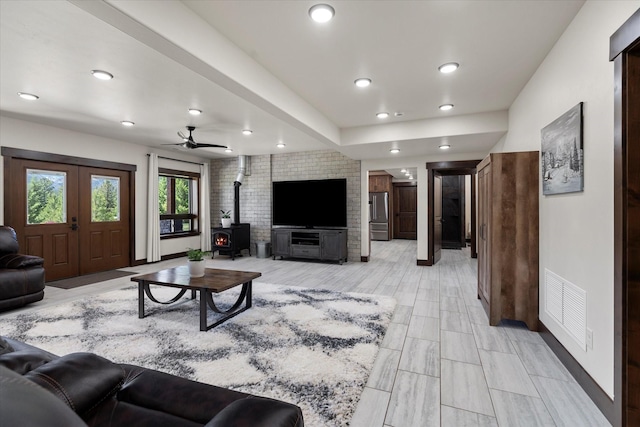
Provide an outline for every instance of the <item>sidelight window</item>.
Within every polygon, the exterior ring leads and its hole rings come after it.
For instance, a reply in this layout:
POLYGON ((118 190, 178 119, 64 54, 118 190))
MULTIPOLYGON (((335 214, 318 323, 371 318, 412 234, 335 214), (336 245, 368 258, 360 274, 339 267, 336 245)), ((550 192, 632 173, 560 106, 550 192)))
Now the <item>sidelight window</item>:
POLYGON ((199 174, 195 173, 174 171, 166 169, 159 169, 159 198, 160 226, 161 236, 168 237, 173 235, 178 236, 194 234, 198 233, 197 214, 197 199, 199 179, 199 174))
POLYGON ((67 176, 66 172, 31 169, 27 169, 26 173, 27 187, 27 211, 27 224, 55 224, 67 222, 67 203, 66 198, 67 176))

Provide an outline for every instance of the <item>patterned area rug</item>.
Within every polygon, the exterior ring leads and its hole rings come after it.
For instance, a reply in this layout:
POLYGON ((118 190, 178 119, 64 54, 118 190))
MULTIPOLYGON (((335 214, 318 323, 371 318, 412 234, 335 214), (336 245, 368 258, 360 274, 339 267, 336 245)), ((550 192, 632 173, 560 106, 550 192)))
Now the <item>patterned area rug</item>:
MULTIPOLYGON (((59 355, 82 351, 93 352, 116 362, 135 364, 211 384, 258 395, 272 397, 297 404, 302 408, 306 426, 346 426, 350 421, 395 308, 395 300, 388 297, 284 286, 254 282, 253 307, 218 327, 206 332, 199 332, 198 300, 184 299, 171 306, 160 306, 147 300, 145 319, 137 318, 137 287, 129 287, 82 300, 47 308, 37 312, 3 317, 0 323, 0 334, 24 341, 59 355)), ((238 295, 235 289, 213 297, 220 308, 232 303, 238 295)), ((153 287, 154 294, 167 300, 177 293, 174 288, 153 287)))

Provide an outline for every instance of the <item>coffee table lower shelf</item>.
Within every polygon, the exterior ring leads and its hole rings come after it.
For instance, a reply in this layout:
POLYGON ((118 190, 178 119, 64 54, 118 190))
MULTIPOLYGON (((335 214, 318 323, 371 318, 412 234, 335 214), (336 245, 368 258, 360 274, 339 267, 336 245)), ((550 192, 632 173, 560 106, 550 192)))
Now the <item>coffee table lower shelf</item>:
POLYGON ((219 325, 252 307, 252 280, 261 276, 261 273, 236 271, 232 270, 206 269, 204 277, 196 278, 190 277, 187 267, 177 267, 150 274, 132 277, 131 280, 138 283, 138 311, 139 318, 145 318, 145 295, 153 302, 165 305, 177 302, 187 291, 191 289, 191 298, 195 300, 198 291, 200 302, 200 331, 206 331, 219 325), (240 293, 234 304, 227 310, 220 309, 213 300, 213 293, 220 293, 239 285, 243 285, 240 293), (160 301, 151 292, 150 285, 173 287, 180 289, 176 296, 166 301, 160 301), (209 307, 213 312, 224 315, 212 324, 208 324, 207 317, 209 307))

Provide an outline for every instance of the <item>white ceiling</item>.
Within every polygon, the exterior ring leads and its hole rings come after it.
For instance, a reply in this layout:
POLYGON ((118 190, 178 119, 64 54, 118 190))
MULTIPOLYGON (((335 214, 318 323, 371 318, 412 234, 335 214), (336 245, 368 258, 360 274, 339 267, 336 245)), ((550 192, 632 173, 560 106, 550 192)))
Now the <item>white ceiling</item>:
POLYGON ((153 147, 181 142, 176 133, 187 125, 196 125, 195 141, 228 145, 235 151, 229 155, 218 149, 199 149, 193 154, 211 158, 333 148, 354 159, 386 159, 392 146, 400 147, 402 157, 438 155, 438 146, 443 140, 452 144, 451 153, 486 153, 506 132, 508 108, 585 1, 481 1, 330 1, 337 14, 328 24, 317 24, 307 17, 312 1, 201 1, 80 1, 47 0, 43 1, 0 1, 0 112, 5 115, 153 147), (450 60, 461 63, 458 71, 449 75, 440 74, 436 67, 450 60), (112 81, 99 81, 90 75, 91 69, 104 69, 116 75, 112 81), (370 77, 374 83, 367 89, 356 88, 352 82, 359 77, 370 77), (41 98, 34 102, 23 101, 15 94, 19 91, 36 93, 41 98), (443 113, 436 108, 442 103, 456 104, 453 110, 443 113), (190 106, 204 111, 198 118, 186 113, 190 106), (384 121, 375 117, 377 111, 388 111, 392 115, 384 121), (134 128, 122 128, 120 120, 133 120, 134 128), (249 138, 239 132, 247 126, 255 131, 249 138), (287 144, 283 150, 274 147, 279 140, 287 144))

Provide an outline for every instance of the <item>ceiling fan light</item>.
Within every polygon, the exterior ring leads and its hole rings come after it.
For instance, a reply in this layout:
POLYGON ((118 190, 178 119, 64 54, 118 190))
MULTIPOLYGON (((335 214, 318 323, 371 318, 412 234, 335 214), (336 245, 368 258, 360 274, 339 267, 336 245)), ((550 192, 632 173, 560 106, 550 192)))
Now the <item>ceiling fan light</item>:
POLYGON ((103 70, 92 70, 91 72, 94 77, 100 80, 106 80, 104 81, 110 80, 114 78, 113 74, 103 70))
POLYGON ((372 83, 371 79, 367 78, 359 78, 354 81, 354 84, 358 87, 362 88, 367 87, 372 83))
POLYGON ((22 99, 29 100, 35 100, 39 99, 39 95, 38 97, 37 95, 23 92, 19 92, 17 93, 22 99))
POLYGON ((437 68, 442 73, 447 74, 456 71, 459 66, 459 64, 454 62, 449 62, 451 63, 446 63, 437 68))
POLYGON ((121 121, 122 126, 129 127, 135 126, 134 125, 135 123, 131 121, 121 121))
POLYGON ((335 14, 335 10, 332 6, 325 4, 316 4, 309 9, 309 16, 315 21, 321 23, 325 23, 331 20, 335 14))
POLYGON ((230 148, 228 146, 225 150, 226 153, 230 153, 234 151, 230 148))
POLYGON ((201 114, 202 114, 202 110, 197 109, 193 108, 191 108, 187 111, 192 115, 197 116, 201 114))

